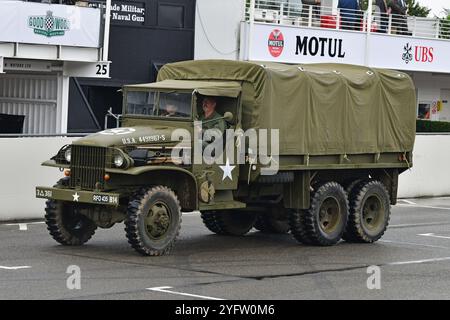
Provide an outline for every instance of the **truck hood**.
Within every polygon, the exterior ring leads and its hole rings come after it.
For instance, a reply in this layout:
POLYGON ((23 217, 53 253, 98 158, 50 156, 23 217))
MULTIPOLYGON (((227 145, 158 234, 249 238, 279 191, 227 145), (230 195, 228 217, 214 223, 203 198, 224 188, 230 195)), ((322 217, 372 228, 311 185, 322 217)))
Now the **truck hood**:
MULTIPOLYGON (((171 143, 171 136, 173 131, 177 129, 177 127, 163 126, 137 126, 133 127, 124 127, 105 130, 79 139, 73 142, 74 145, 105 147, 118 147, 147 144, 152 144, 171 143)), ((179 142, 178 138, 176 141, 179 142)))

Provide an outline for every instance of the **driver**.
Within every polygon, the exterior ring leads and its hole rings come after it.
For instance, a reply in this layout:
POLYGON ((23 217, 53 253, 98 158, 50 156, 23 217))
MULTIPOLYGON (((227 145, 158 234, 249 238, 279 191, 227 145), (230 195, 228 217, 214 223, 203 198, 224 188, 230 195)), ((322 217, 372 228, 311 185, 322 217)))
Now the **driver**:
POLYGON ((217 101, 214 97, 207 96, 203 99, 202 103, 202 107, 203 113, 198 120, 202 121, 202 126, 203 130, 218 129, 222 134, 225 132, 226 126, 225 120, 223 118, 216 110, 217 101))

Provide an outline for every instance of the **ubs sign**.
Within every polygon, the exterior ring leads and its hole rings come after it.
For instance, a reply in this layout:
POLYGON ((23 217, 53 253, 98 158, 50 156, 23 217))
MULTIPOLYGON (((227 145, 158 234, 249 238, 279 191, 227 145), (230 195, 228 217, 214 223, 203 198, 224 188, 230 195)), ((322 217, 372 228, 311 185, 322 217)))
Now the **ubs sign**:
POLYGON ((424 46, 411 46, 408 42, 403 48, 402 60, 407 64, 411 62, 422 63, 433 63, 435 54, 434 51, 434 47, 424 46))

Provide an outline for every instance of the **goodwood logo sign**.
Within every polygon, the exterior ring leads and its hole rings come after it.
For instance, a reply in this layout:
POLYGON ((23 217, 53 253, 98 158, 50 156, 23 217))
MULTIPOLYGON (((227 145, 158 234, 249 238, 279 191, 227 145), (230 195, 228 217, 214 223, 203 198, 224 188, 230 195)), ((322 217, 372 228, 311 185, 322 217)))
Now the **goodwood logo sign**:
POLYGON ((66 18, 53 16, 53 12, 48 10, 46 16, 28 16, 28 27, 33 29, 35 34, 36 34, 48 37, 60 36, 64 36, 66 31, 70 31, 70 22, 66 18))

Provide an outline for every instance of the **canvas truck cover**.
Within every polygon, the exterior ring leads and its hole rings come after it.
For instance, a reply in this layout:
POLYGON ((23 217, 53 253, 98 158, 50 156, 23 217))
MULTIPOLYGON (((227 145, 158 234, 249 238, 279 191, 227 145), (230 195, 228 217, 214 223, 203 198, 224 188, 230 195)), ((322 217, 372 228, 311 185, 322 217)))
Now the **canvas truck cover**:
POLYGON ((341 64, 317 64, 291 65, 262 62, 248 62, 213 60, 203 60, 167 64, 159 72, 158 81, 170 79, 177 80, 216 81, 237 81, 241 83, 243 111, 242 124, 244 130, 249 128, 266 129, 279 129, 281 155, 316 155, 403 152, 412 151, 415 139, 416 123, 416 104, 415 89, 411 79, 407 74, 396 71, 341 64))

